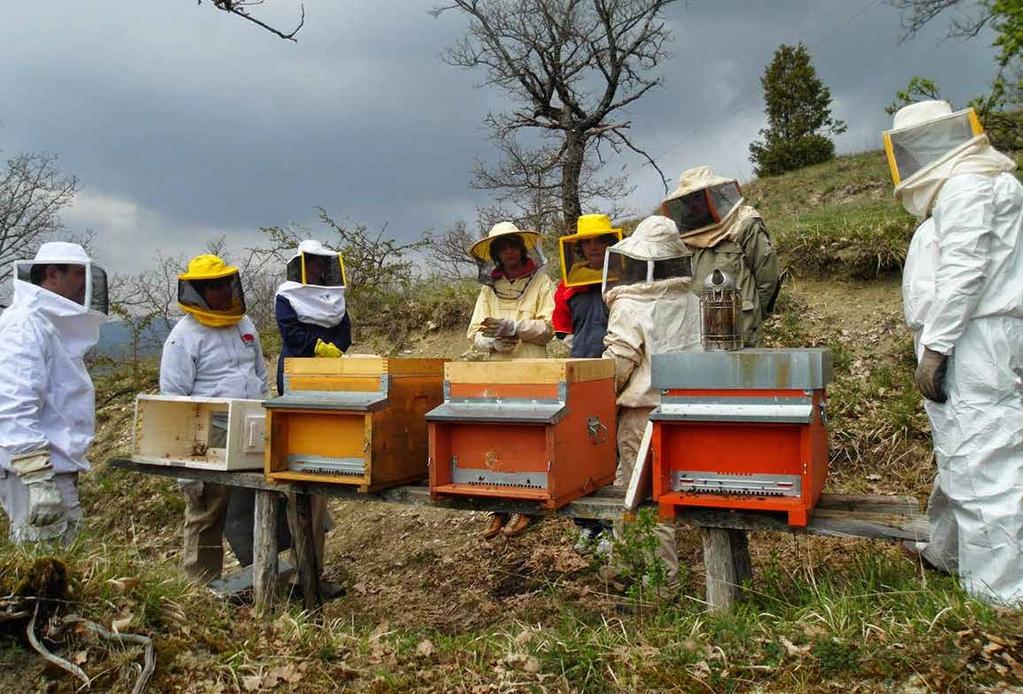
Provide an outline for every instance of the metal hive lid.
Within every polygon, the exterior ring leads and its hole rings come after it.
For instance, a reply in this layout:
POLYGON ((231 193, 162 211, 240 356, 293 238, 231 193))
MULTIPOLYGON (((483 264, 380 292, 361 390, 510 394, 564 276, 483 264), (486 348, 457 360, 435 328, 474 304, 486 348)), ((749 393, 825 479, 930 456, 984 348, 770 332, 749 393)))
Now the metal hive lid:
POLYGON ((659 389, 797 389, 804 390, 823 389, 831 382, 833 375, 831 352, 824 348, 799 348, 795 349, 750 349, 708 352, 692 351, 652 355, 652 387, 659 389))

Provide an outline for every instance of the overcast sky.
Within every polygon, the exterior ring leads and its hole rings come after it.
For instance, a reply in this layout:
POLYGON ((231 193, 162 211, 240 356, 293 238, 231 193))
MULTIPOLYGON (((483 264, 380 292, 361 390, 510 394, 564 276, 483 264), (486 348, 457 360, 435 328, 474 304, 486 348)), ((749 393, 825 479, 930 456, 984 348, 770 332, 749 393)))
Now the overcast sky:
MULTIPOLYGON (((466 28, 459 15, 428 16, 429 2, 386 0, 305 0, 307 19, 297 44, 283 41, 195 0, 49 0, 45 2, 5 2, 0 32, 0 149, 3 155, 42 150, 58 153, 63 169, 80 177, 80 195, 64 217, 71 229, 96 231, 99 258, 111 272, 128 272, 148 263, 156 251, 198 253, 207 239, 221 234, 240 247, 254 242, 258 226, 291 223, 316 225, 314 206, 409 239, 426 229, 442 230, 459 218, 471 220, 487 196, 467 187, 473 160, 493 158, 480 117, 503 102, 497 91, 475 88, 482 76, 442 64, 437 55, 466 28)), ((898 12, 880 0, 761 1, 693 0, 673 7, 666 16, 674 32, 670 59, 662 65, 666 85, 630 110, 634 141, 652 153, 672 180, 687 166, 706 162, 743 180, 751 176, 747 147, 764 125, 759 77, 779 44, 803 41, 810 48, 815 68, 834 95, 834 114, 850 127, 836 142, 843 153, 879 147, 879 132, 891 121, 882 109, 915 73, 936 79, 947 98, 959 103, 983 91, 994 71, 990 35, 969 41, 943 40, 946 19, 901 45, 898 12)), ((635 157, 613 159, 613 170, 624 169, 638 188, 629 202, 636 211, 650 209, 664 194, 658 176, 635 157)), ((261 15, 284 27, 298 18, 298 0, 271 0, 261 15)))

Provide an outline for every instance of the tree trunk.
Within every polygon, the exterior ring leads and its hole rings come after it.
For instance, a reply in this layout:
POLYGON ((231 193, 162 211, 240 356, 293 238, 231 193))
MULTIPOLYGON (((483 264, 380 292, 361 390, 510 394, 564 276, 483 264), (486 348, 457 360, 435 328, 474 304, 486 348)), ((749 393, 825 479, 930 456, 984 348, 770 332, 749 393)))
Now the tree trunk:
POLYGON ((562 159, 562 184, 561 184, 563 224, 566 230, 574 228, 577 218, 582 215, 579 188, 579 182, 582 171, 585 152, 586 140, 582 134, 575 131, 566 131, 566 144, 562 159))

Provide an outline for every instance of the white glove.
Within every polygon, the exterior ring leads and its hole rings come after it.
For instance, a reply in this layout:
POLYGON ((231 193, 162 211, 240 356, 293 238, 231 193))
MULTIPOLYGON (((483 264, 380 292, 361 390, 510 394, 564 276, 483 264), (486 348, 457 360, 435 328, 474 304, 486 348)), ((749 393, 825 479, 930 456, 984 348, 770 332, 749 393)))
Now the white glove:
POLYGON ((507 353, 512 352, 518 346, 519 340, 515 338, 496 337, 498 338, 493 338, 493 341, 491 349, 496 352, 507 353))
POLYGON ((28 525, 37 528, 47 527, 66 519, 67 511, 61 494, 54 480, 54 474, 49 454, 45 452, 35 452, 12 458, 11 463, 12 469, 29 492, 28 509, 28 525))
POLYGON ((506 337, 514 337, 517 332, 517 326, 516 321, 509 319, 504 319, 486 318, 483 322, 482 332, 484 336, 497 338, 506 337))

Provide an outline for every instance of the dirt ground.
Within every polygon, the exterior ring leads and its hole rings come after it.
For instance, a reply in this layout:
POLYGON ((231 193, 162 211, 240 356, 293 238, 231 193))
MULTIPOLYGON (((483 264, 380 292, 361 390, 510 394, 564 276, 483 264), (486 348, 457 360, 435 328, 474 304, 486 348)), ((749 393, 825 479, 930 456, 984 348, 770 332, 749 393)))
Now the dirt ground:
MULTIPOLYGON (((338 527, 328 536, 328 575, 345 580, 352 588, 351 596, 329 607, 328 611, 408 627, 431 628, 450 633, 512 619, 527 622, 543 621, 572 602, 600 612, 613 613, 618 602, 596 574, 595 563, 573 552, 574 526, 564 519, 544 520, 520 538, 485 541, 479 536, 486 523, 484 514, 434 509, 404 508, 388 504, 332 501, 330 507, 338 527)), ((885 358, 893 342, 903 335, 898 279, 867 283, 843 283, 794 279, 783 290, 810 307, 804 322, 821 325, 821 330, 847 335, 861 359, 885 358)), ((849 542, 760 534, 751 543, 755 567, 775 556, 812 551, 838 557, 849 542)), ((697 600, 703 593, 702 549, 697 533, 683 529, 678 532, 680 555, 688 583, 687 593, 697 600)), ((401 355, 456 357, 465 352, 468 343, 462 330, 428 332, 412 351, 401 355)), ((886 490, 883 479, 868 482, 879 493, 906 493, 907 489, 886 490)), ((848 491, 840 473, 827 488, 831 491, 848 491)), ((924 497, 928 478, 924 474, 925 483, 914 491, 924 497)), ((895 551, 880 543, 879 551, 895 551)))

